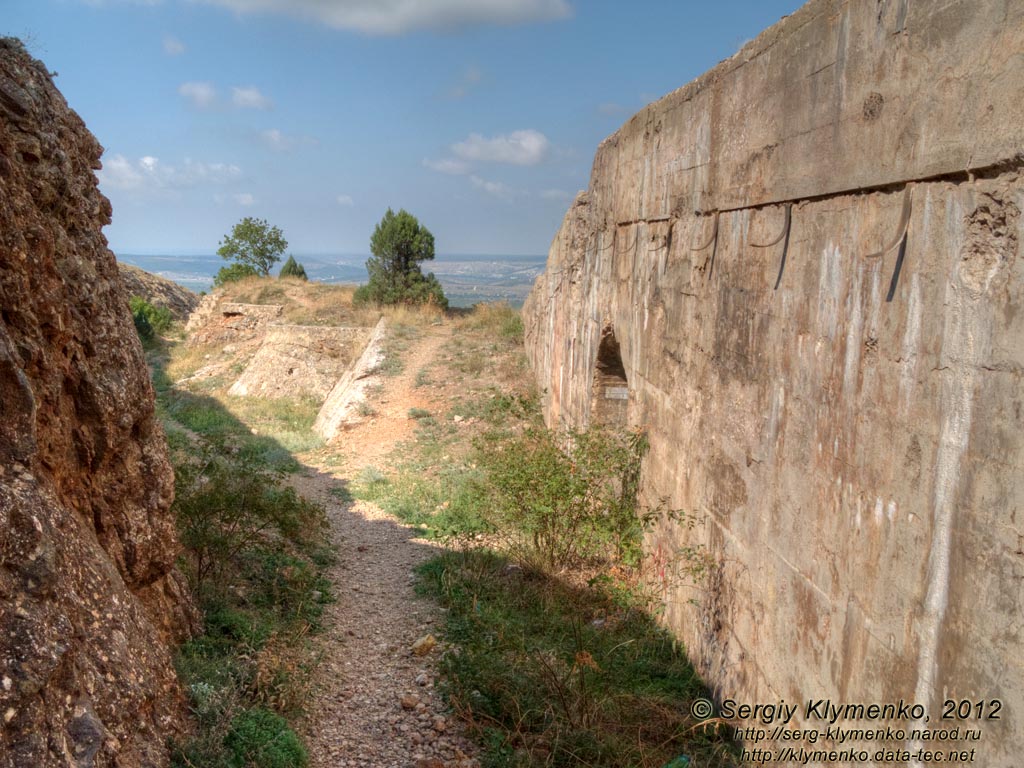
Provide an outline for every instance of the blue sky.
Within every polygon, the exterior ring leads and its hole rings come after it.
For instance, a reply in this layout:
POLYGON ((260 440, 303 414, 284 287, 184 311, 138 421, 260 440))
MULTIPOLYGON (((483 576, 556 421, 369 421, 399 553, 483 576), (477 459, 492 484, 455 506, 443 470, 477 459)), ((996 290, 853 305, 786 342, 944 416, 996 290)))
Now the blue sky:
POLYGON ((802 4, 799 0, 723 0, 719 2, 591 0, 0 0, 0 34, 17 36, 58 75, 56 84, 106 149, 100 187, 113 203, 114 221, 105 231, 116 253, 213 253, 220 238, 244 215, 260 216, 283 228, 294 253, 365 253, 373 227, 388 207, 408 209, 435 234, 439 254, 545 254, 574 192, 587 186, 595 147, 645 104, 682 85, 734 53, 746 41, 802 4))

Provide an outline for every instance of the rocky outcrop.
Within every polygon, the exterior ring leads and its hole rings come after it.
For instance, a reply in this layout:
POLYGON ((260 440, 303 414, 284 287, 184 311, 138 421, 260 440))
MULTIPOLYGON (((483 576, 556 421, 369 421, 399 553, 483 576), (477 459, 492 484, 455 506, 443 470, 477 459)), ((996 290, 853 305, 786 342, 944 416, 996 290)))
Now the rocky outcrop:
POLYGON ((153 393, 116 262, 100 230, 111 218, 110 204, 98 191, 94 170, 100 167, 101 148, 58 92, 44 66, 27 55, 18 42, 0 38, 0 629, 0 767, 158 766, 167 762, 167 740, 183 727, 185 711, 170 657, 170 644, 188 632, 192 613, 174 565, 179 549, 171 513, 173 479, 162 432, 155 417, 153 393))
POLYGON ((188 320, 189 316, 199 306, 199 296, 186 288, 170 280, 145 271, 137 267, 119 262, 118 266, 127 295, 142 297, 154 305, 168 309, 176 320, 183 322, 188 320))
MULTIPOLYGON (((651 445, 642 476, 645 499, 684 511, 699 523, 694 529, 665 522, 646 541, 666 598, 666 619, 721 697, 753 703, 831 698, 834 703, 918 702, 937 724, 946 699, 1001 700, 1006 711, 1024 711, 1021 599, 1024 487, 1024 261, 1020 257, 1024 187, 1020 174, 1024 136, 1024 8, 1021 4, 812 1, 695 81, 642 110, 598 148, 589 188, 571 206, 524 310, 528 353, 542 389, 548 423, 629 425, 647 428, 651 445)), ((977 759, 988 766, 1014 766, 1024 745, 1024 720, 986 720, 977 759)))

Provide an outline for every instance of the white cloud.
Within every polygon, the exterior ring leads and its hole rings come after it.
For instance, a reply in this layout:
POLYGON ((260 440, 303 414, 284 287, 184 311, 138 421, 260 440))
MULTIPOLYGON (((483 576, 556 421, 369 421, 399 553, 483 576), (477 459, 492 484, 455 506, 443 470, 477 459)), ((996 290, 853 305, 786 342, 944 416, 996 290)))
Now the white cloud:
POLYGON ((570 17, 573 12, 568 0, 200 0, 209 4, 218 5, 240 13, 282 13, 307 19, 338 29, 346 29, 374 35, 396 35, 423 29, 440 29, 484 25, 506 25, 555 20, 570 17))
POLYGON ((340 206, 349 207, 353 206, 354 202, 353 198, 349 194, 337 195, 336 201, 340 206))
POLYGON ((110 189, 148 191, 172 190, 193 187, 203 184, 225 184, 241 178, 241 170, 237 165, 224 163, 204 163, 187 159, 180 165, 165 164, 155 156, 144 156, 133 162, 118 153, 106 160, 102 169, 96 173, 102 184, 110 189))
POLYGON ((430 169, 443 173, 453 175, 466 175, 470 170, 470 164, 463 160, 452 158, 443 158, 438 160, 426 159, 423 160, 423 164, 430 169))
POLYGON ((104 162, 102 170, 97 172, 100 182, 105 186, 117 189, 133 189, 142 185, 144 179, 142 173, 122 155, 115 155, 104 162))
POLYGON ((571 194, 565 190, 555 189, 545 189, 540 194, 541 198, 551 200, 566 200, 570 198, 571 194))
POLYGON ((171 35, 166 35, 163 39, 163 49, 166 54, 172 56, 177 56, 182 54, 185 52, 186 48, 183 42, 177 38, 171 35))
POLYGON ((217 98, 217 93, 215 88, 211 83, 205 82, 185 82, 179 86, 178 93, 190 101, 198 108, 208 108, 214 105, 217 98))
POLYGON ((254 196, 250 193, 239 193, 232 196, 235 202, 239 205, 245 207, 252 206, 256 201, 254 196))
POLYGON ((522 165, 536 165, 544 158, 550 147, 550 141, 541 133, 531 128, 489 138, 473 132, 466 140, 452 145, 451 150, 456 156, 465 160, 522 165))
POLYGON ((507 200, 512 198, 516 192, 503 183, 484 179, 472 174, 470 180, 474 187, 481 189, 487 193, 498 198, 507 200))
POLYGON ((246 87, 234 87, 232 90, 232 102, 235 107, 242 108, 248 108, 265 110, 271 108, 272 104, 271 100, 262 93, 259 89, 254 86, 246 87))

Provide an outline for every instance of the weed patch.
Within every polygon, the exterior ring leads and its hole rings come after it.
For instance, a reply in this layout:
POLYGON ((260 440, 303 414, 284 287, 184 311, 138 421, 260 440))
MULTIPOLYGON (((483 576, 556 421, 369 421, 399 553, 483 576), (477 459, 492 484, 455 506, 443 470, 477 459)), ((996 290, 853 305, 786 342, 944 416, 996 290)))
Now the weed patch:
POLYGON ((691 719, 689 707, 694 698, 708 696, 705 687, 669 634, 657 626, 648 615, 618 601, 602 588, 574 588, 538 570, 514 565, 504 558, 480 550, 440 556, 420 568, 420 590, 438 599, 447 609, 445 635, 460 651, 446 655, 442 661, 448 701, 485 745, 484 766, 635 766, 658 768, 682 753, 690 756, 694 765, 729 766, 739 764, 727 737, 691 719))
MULTIPOLYGON (((160 339, 150 354, 159 413, 164 421, 176 477, 175 512, 184 553, 180 563, 203 615, 203 632, 180 647, 176 660, 179 677, 188 693, 197 728, 189 740, 173 745, 172 765, 178 768, 302 768, 309 763, 302 743, 285 718, 301 716, 316 662, 308 636, 318 630, 324 606, 331 598, 326 573, 334 554, 324 543, 326 522, 323 508, 299 496, 286 482, 286 475, 301 467, 290 452, 318 445, 302 441, 315 416, 315 404, 305 400, 266 401, 255 398, 232 398, 230 409, 216 399, 175 388, 167 372, 174 364, 177 346, 160 339)), ((198 356, 182 350, 190 366, 198 356)))

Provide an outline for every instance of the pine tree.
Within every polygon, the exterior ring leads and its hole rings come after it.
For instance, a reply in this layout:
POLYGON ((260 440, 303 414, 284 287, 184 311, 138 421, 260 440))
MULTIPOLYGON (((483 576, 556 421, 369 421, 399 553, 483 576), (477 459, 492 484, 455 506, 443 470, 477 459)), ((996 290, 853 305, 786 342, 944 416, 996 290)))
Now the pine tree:
POLYGON ((379 304, 409 304, 432 303, 446 309, 448 304, 441 285, 432 273, 424 275, 420 267, 420 262, 434 259, 434 238, 431 232, 412 215, 403 209, 396 214, 389 208, 371 237, 370 247, 373 255, 366 263, 370 283, 359 288, 353 298, 358 302, 371 302, 379 304))
POLYGON ((279 274, 279 278, 291 277, 303 280, 308 280, 307 274, 303 266, 290 254, 279 274))

